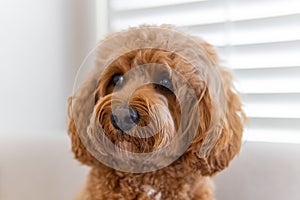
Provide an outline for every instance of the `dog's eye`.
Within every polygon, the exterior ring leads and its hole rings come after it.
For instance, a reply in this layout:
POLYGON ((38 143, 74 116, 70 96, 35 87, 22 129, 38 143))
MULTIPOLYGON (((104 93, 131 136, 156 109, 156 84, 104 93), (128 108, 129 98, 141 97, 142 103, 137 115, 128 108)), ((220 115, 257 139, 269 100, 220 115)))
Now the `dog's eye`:
POLYGON ((115 74, 112 78, 112 83, 114 86, 121 87, 124 83, 124 77, 120 74, 115 74))
POLYGON ((166 92, 172 92, 173 88, 173 85, 171 80, 169 79, 171 78, 165 77, 163 78, 159 81, 157 86, 158 88, 159 89, 166 92))

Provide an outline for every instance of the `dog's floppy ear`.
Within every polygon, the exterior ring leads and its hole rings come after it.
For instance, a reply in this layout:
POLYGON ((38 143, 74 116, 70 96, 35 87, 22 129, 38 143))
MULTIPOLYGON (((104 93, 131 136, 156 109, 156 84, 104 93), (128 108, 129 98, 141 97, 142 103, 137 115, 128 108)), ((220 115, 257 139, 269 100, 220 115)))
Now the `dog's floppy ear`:
POLYGON ((228 166, 230 162, 239 151, 241 146, 243 129, 243 124, 246 117, 244 115, 239 97, 233 88, 231 73, 223 68, 219 67, 216 53, 209 44, 200 44, 204 46, 216 71, 215 75, 208 73, 208 81, 205 89, 199 100, 200 118, 198 132, 196 135, 187 155, 187 161, 194 168, 201 171, 202 175, 212 175, 217 172, 222 170, 228 166))
POLYGON ((95 81, 89 81, 84 84, 79 90, 76 94, 68 99, 68 115, 69 119, 68 126, 68 132, 71 139, 72 150, 74 154, 76 159, 80 161, 81 163, 89 165, 95 165, 97 162, 87 149, 85 145, 88 144, 87 137, 87 128, 90 122, 90 117, 93 110, 94 104, 95 102, 94 97, 95 85, 95 81))

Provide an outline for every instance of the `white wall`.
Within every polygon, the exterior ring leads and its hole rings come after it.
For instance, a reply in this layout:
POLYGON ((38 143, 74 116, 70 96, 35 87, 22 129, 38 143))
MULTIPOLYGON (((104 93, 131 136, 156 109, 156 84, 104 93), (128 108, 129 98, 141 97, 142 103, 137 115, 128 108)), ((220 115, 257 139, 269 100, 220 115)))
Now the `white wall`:
MULTIPOLYGON (((10 200, 71 199, 79 189, 85 176, 85 168, 80 168, 79 163, 75 161, 71 152, 70 141, 66 133, 66 121, 67 99, 72 93, 72 88, 76 72, 87 53, 96 45, 96 0, 0 0, 0 200, 10 200)), ((105 27, 100 32, 105 33, 105 27)))
POLYGON ((72 92, 72 86, 76 70, 89 50, 94 47, 96 41, 95 0, 25 0, 0 0, 0 7, 0 106, 0 135, 16 135, 41 134, 65 131, 67 98, 72 92))

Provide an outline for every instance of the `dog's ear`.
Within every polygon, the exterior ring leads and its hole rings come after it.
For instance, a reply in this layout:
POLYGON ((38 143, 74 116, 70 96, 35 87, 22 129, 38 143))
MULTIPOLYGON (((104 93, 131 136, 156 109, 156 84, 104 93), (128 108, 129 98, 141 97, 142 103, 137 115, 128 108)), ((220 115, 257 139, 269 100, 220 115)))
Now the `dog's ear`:
POLYGON ((216 53, 210 45, 203 43, 204 46, 210 58, 216 73, 212 74, 208 73, 208 82, 199 100, 199 116, 200 118, 198 130, 193 142, 186 155, 186 162, 194 168, 201 171, 202 175, 212 175, 217 172, 222 170, 228 166, 230 162, 239 151, 241 146, 244 120, 246 118, 242 110, 241 102, 239 96, 234 90, 231 73, 223 68, 219 67, 216 53))
POLYGON ((74 154, 76 159, 82 163, 88 165, 94 165, 98 162, 96 160, 90 153, 87 149, 86 146, 88 142, 87 139, 87 128, 90 122, 90 117, 93 110, 94 105, 95 101, 94 93, 95 89, 95 84, 93 80, 84 84, 79 90, 76 94, 68 99, 68 115, 69 119, 68 126, 68 132, 71 139, 72 150, 74 154))

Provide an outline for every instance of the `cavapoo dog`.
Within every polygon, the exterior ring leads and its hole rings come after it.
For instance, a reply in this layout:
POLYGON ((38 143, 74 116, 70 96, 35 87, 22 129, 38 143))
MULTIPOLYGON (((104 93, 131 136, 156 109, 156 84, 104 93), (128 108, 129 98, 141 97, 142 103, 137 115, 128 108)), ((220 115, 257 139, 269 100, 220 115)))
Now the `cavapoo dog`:
POLYGON ((99 43, 95 51, 94 64, 93 68, 73 96, 69 98, 69 126, 68 130, 72 143, 72 150, 77 160, 91 168, 87 182, 77 198, 79 200, 178 200, 214 200, 213 187, 210 177, 227 167, 240 149, 243 130, 244 115, 239 98, 233 87, 231 73, 221 67, 214 48, 203 40, 185 33, 172 26, 167 25, 157 26, 149 26, 146 25, 112 34, 99 43))

